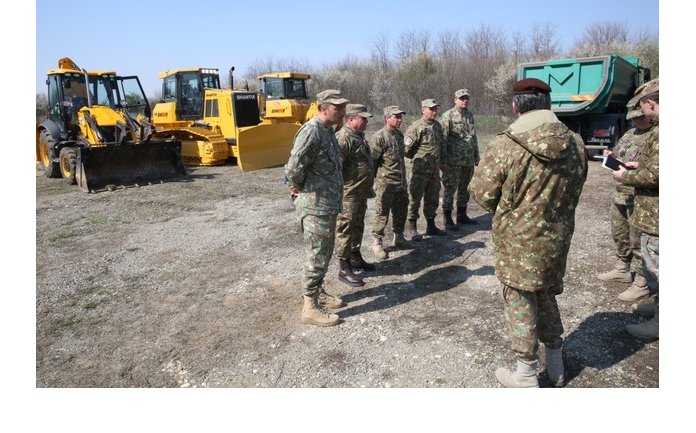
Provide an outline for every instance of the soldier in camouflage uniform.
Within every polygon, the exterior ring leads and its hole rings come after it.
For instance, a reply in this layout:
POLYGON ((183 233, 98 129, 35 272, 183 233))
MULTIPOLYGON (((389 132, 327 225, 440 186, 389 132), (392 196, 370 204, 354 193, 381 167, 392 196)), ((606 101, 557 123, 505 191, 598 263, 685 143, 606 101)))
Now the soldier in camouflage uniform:
POLYGON ((368 112, 365 106, 360 104, 348 104, 346 108, 346 124, 337 132, 336 136, 342 155, 344 189, 343 190, 343 210, 337 217, 336 254, 339 259, 340 270, 338 276, 340 281, 352 286, 361 286, 365 284, 361 277, 353 272, 353 268, 371 271, 375 269, 374 265, 365 261, 360 253, 364 229, 364 219, 367 208, 367 200, 374 197, 373 184, 374 169, 370 149, 364 134, 368 121, 372 114, 368 112))
POLYGON ((441 160, 441 153, 444 146, 444 139, 442 127, 436 120, 439 104, 433 99, 426 99, 421 102, 422 117, 408 127, 405 134, 405 153, 407 170, 409 178, 409 203, 407 228, 408 234, 411 239, 417 236, 417 222, 421 200, 423 201, 423 211, 427 224, 426 235, 444 236, 445 232, 436 227, 434 220, 439 203, 440 180, 439 171, 441 160))
POLYGON ((332 326, 340 323, 339 315, 327 312, 324 308, 335 309, 346 305, 341 299, 324 292, 323 283, 334 247, 337 215, 342 209, 343 184, 341 154, 332 126, 338 124, 345 114, 345 104, 350 101, 342 97, 338 90, 328 89, 317 94, 318 112, 313 118, 302 126, 295 135, 290 157, 285 167, 285 172, 291 193, 297 195, 294 203, 303 235, 305 247, 303 290, 304 303, 301 318, 303 323, 325 326, 332 326))
POLYGON ((568 253, 574 229, 575 211, 588 171, 584 145, 579 135, 569 130, 550 109, 550 87, 539 79, 523 79, 513 85, 513 110, 519 117, 507 130, 499 134, 490 144, 473 178, 470 188, 472 198, 486 210, 493 213, 493 237, 497 276, 503 284, 504 314, 513 350, 517 358, 517 369, 514 373, 504 368, 496 369, 496 378, 504 387, 538 387, 537 369, 539 340, 545 345, 546 367, 549 379, 554 386, 563 386, 564 372, 561 352, 563 327, 556 299, 562 291, 568 253))
POLYGON ((652 123, 653 127, 635 162, 627 162, 628 171, 622 167, 613 173, 614 179, 621 181, 623 185, 635 187, 634 211, 630 221, 641 233, 641 251, 643 258, 645 276, 654 286, 658 294, 654 304, 636 312, 648 315, 653 314, 652 319, 646 322, 626 326, 627 332, 635 337, 651 340, 659 338, 659 79, 654 79, 642 85, 636 90, 635 95, 639 100, 640 107, 652 123))
POLYGON ((370 143, 372 159, 376 168, 375 185, 376 190, 375 209, 375 219, 373 225, 373 235, 375 239, 372 249, 376 257, 382 260, 388 258, 388 254, 383 245, 384 232, 391 212, 394 237, 393 245, 398 248, 411 248, 410 244, 404 237, 404 231, 409 200, 407 182, 407 176, 404 158, 404 136, 399 129, 401 125, 404 112, 397 106, 389 106, 384 109, 385 126, 372 136, 370 143))
POLYGON ((443 208, 446 230, 458 231, 456 224, 476 224, 474 220, 470 219, 467 214, 467 206, 470 197, 468 187, 474 172, 474 167, 478 164, 480 159, 476 133, 474 127, 474 117, 468 109, 470 95, 467 89, 458 89, 454 95, 455 106, 442 114, 439 121, 442 126, 445 139, 445 145, 442 150, 443 161, 442 178, 442 183, 444 187, 443 208), (457 223, 453 222, 452 215, 455 191, 457 195, 457 223))
MULTIPOLYGON (((640 251, 640 232, 636 227, 629 224, 629 219, 633 213, 634 207, 634 188, 615 180, 616 190, 611 209, 612 236, 617 247, 616 256, 616 266, 612 270, 598 275, 599 280, 606 281, 634 282, 629 288, 617 296, 619 300, 629 302, 635 301, 648 295, 649 291, 647 281, 644 275, 642 263, 642 255, 640 251), (631 277, 630 267, 632 259, 636 259, 636 268, 635 279, 631 277)), ((622 136, 617 145, 612 151, 606 150, 604 154, 616 157, 623 162, 635 161, 639 152, 647 138, 649 138, 652 125, 650 121, 644 114, 638 103, 638 98, 633 98, 628 104, 629 109, 626 118, 633 121, 635 127, 630 129, 622 136)))

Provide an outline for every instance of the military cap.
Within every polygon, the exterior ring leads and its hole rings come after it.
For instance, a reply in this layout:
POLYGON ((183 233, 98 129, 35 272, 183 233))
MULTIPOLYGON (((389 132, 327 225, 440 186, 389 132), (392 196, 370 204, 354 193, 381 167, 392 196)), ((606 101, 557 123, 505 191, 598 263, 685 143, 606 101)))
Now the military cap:
POLYGON ((421 106, 422 108, 426 107, 430 108, 434 107, 439 106, 435 99, 426 99, 422 101, 421 102, 421 106))
POLYGON ((470 95, 468 90, 466 89, 458 89, 454 94, 455 98, 469 97, 470 95))
POLYGON ((407 113, 399 108, 401 107, 394 105, 390 106, 388 106, 384 108, 384 117, 388 117, 392 115, 404 114, 407 113))
POLYGON ((643 84, 636 89, 634 95, 640 99, 644 97, 653 93, 659 93, 659 77, 643 84))
POLYGON ((628 120, 646 115, 644 113, 644 112, 641 107, 638 107, 634 109, 627 112, 626 117, 627 121, 628 120))
POLYGON ((360 116, 366 118, 374 117, 371 113, 367 112, 366 106, 361 104, 348 104, 346 107, 346 116, 360 116))
POLYGON ((551 89, 547 84, 540 80, 535 78, 527 78, 518 81, 514 83, 512 89, 514 94, 540 94, 538 93, 550 94, 551 89))
POLYGON ((320 92, 316 95, 318 104, 327 104, 325 103, 336 105, 344 104, 350 101, 342 97, 341 92, 338 90, 333 89, 329 89, 320 92))

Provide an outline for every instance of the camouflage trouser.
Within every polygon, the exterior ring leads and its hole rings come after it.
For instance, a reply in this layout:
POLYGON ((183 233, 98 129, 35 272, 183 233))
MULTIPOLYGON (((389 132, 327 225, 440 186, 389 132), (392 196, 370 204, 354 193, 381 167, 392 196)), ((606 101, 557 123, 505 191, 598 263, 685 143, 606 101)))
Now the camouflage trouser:
POLYGON ((434 219, 436 215, 436 211, 439 205, 440 179, 438 171, 431 173, 412 173, 409 179, 409 197, 408 220, 417 220, 419 216, 419 210, 422 198, 423 202, 423 213, 426 219, 434 219))
POLYGON ((387 225, 390 211, 393 219, 392 224, 393 232, 399 233, 403 233, 405 224, 409 200, 407 191, 400 186, 386 185, 388 186, 378 186, 376 191, 375 206, 375 216, 372 233, 375 239, 382 240, 384 236, 385 229, 387 225))
POLYGON ((561 336, 564 331, 555 295, 562 293, 563 288, 561 283, 559 286, 535 292, 519 290, 509 286, 503 285, 504 315, 512 348, 519 360, 528 363, 536 361, 538 357, 539 340, 548 348, 561 348, 563 340, 561 336))
POLYGON ((303 283, 303 295, 310 296, 317 292, 321 287, 334 249, 337 214, 331 215, 306 215, 301 218, 301 227, 303 234, 305 250, 305 255, 303 267, 304 274, 303 283))
POLYGON ((612 203, 611 212, 611 228, 612 236, 617 248, 616 255, 618 259, 630 265, 632 259, 636 258, 636 274, 643 275, 643 269, 640 236, 641 232, 629 223, 629 219, 635 206, 612 203))
POLYGON ((641 247, 643 258, 644 273, 650 287, 657 292, 656 303, 658 303, 659 293, 659 236, 652 235, 645 233, 641 233, 641 247))
POLYGON ((367 199, 353 201, 343 201, 343 211, 337 215, 336 230, 336 254, 339 259, 349 259, 352 252, 359 252, 361 246, 365 224, 364 219, 367 208, 367 199))
POLYGON ((474 174, 474 165, 470 166, 451 166, 446 170, 442 171, 442 183, 444 187, 444 193, 442 209, 445 211, 452 211, 454 203, 454 194, 457 193, 457 197, 456 204, 457 208, 462 208, 466 207, 469 201, 470 197, 468 190, 468 186, 474 174))

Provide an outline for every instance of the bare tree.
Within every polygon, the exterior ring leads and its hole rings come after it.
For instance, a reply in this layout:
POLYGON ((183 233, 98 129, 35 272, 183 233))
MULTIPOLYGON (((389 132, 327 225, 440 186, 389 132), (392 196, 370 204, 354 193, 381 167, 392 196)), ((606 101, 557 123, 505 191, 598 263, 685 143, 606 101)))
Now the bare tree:
POLYGON ((558 38, 556 30, 556 25, 552 23, 545 23, 543 24, 537 24, 533 25, 530 37, 530 43, 529 54, 533 60, 551 59, 557 56, 559 52, 559 48, 558 38))
POLYGON ((629 36, 628 28, 623 24, 618 22, 604 21, 591 24, 585 29, 582 37, 575 44, 571 51, 572 57, 579 57, 610 54, 626 55, 630 51, 629 36))

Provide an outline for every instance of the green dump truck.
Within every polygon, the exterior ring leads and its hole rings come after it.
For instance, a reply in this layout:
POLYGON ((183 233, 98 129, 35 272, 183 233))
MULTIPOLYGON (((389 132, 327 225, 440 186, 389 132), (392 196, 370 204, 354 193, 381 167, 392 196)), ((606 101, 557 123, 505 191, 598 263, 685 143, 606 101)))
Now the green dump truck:
POLYGON ((625 117, 627 112, 626 105, 639 85, 650 79, 650 69, 640 66, 638 58, 608 55, 591 57, 553 60, 518 64, 517 79, 534 78, 542 80, 551 87, 551 97, 552 109, 560 119, 571 129, 579 133, 585 141, 588 157, 601 153, 606 148, 612 149, 626 130, 630 127, 625 117))

